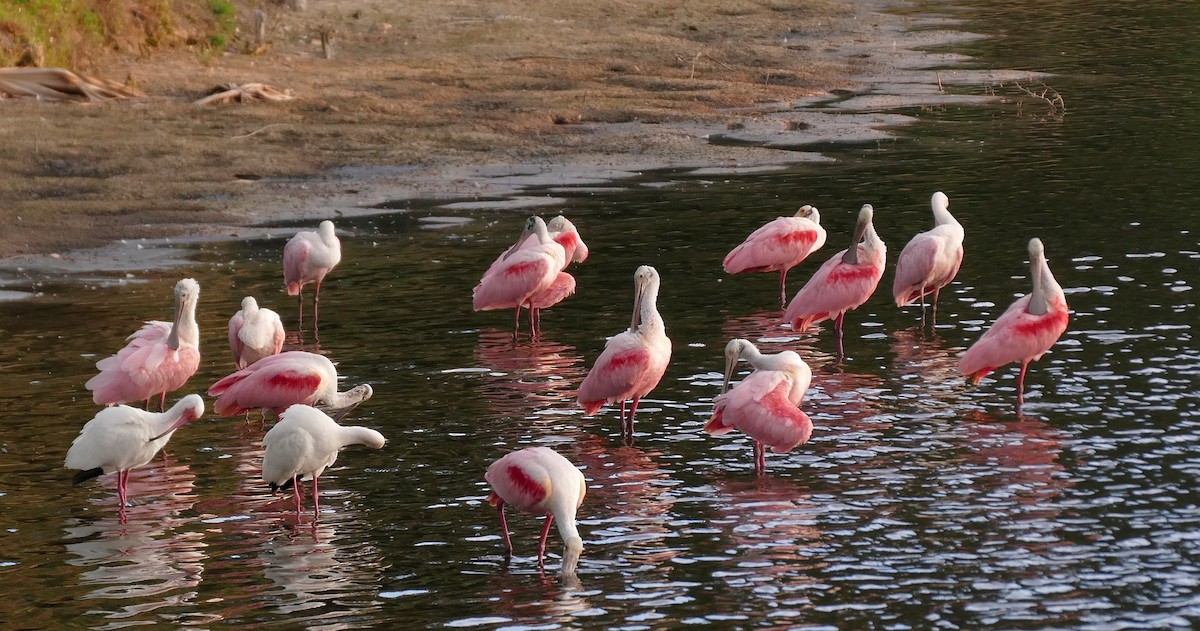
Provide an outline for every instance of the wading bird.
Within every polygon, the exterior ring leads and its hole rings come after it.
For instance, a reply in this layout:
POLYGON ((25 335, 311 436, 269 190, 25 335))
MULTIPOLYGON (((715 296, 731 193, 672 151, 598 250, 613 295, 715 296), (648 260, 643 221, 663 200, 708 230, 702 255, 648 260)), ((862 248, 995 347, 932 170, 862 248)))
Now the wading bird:
POLYGON ((833 319, 838 356, 842 356, 843 323, 846 312, 854 309, 866 302, 875 290, 882 275, 886 256, 886 248, 872 225, 873 207, 865 203, 860 210, 850 247, 827 260, 796 295, 786 309, 784 320, 790 322, 796 332, 802 332, 812 325, 828 319, 833 319))
POLYGON ((299 308, 299 322, 302 327, 303 321, 303 303, 302 290, 305 285, 315 283, 313 303, 313 325, 315 330, 319 323, 319 297, 324 278, 341 260, 341 245, 332 222, 327 220, 320 222, 318 231, 300 231, 288 241, 284 249, 283 263, 285 284, 288 296, 298 296, 299 308))
POLYGON ((65 468, 82 470, 72 478, 74 484, 108 473, 117 472, 118 496, 122 512, 127 503, 127 488, 130 471, 146 464, 166 445, 175 430, 203 415, 205 407, 202 398, 195 393, 184 397, 166 412, 154 413, 123 405, 105 408, 86 423, 70 447, 65 460, 65 468))
MULTIPOLYGON (((562 245, 553 240, 544 221, 539 217, 534 216, 528 218, 516 243, 503 253, 489 268, 473 290, 473 311, 480 311, 515 308, 514 340, 518 334, 520 312, 523 306, 531 308, 533 298, 550 288, 567 263, 566 253, 562 245), (526 239, 532 236, 536 239, 535 243, 526 246, 526 239)), ((535 320, 530 316, 530 335, 534 340, 538 335, 535 320)))
POLYGON ((318 477, 334 463, 341 448, 357 444, 380 450, 385 444, 385 438, 376 430, 359 426, 341 426, 330 416, 308 405, 297 404, 289 407, 280 415, 280 419, 263 437, 262 444, 265 449, 262 465, 262 477, 272 491, 293 489, 298 515, 301 511, 299 481, 311 479, 314 515, 319 515, 318 477))
POLYGON ((962 262, 964 231, 960 223, 951 215, 947 196, 941 192, 934 192, 931 203, 935 224, 933 229, 915 235, 903 249, 898 259, 893 286, 893 294, 897 306, 902 307, 919 298, 921 302, 923 320, 925 308, 925 296, 932 294, 932 313, 931 320, 936 321, 936 310, 939 291, 954 279, 962 262))
POLYGON ((576 514, 586 495, 586 482, 580 470, 564 457, 547 447, 529 447, 507 454, 488 467, 484 477, 493 489, 487 499, 490 505, 497 507, 507 559, 513 551, 503 507, 508 504, 523 512, 547 516, 539 541, 538 556, 539 568, 543 567, 546 544, 551 525, 557 518, 560 535, 565 543, 561 570, 563 574, 574 574, 583 546, 576 525, 576 514))
POLYGON ((703 429, 711 435, 721 435, 736 429, 750 436, 754 441, 755 471, 757 475, 765 475, 765 450, 768 446, 776 453, 785 453, 809 440, 813 429, 811 419, 799 407, 811 381, 812 372, 808 365, 793 350, 772 354, 764 354, 747 339, 733 339, 727 345, 725 351, 726 361, 722 394, 714 399, 714 414, 703 429), (729 384, 739 359, 745 359, 755 368, 754 372, 730 390, 729 384))
POLYGON ((581 384, 578 393, 578 400, 586 415, 594 414, 606 403, 621 402, 622 436, 627 443, 632 443, 634 419, 640 399, 655 388, 665 372, 671 356, 671 342, 665 332, 665 326, 656 305, 660 282, 659 275, 653 267, 642 265, 635 272, 635 297, 633 314, 630 328, 608 340, 604 349, 581 384), (632 406, 626 416, 626 402, 632 398, 632 406))
POLYGON ((190 278, 178 281, 174 288, 175 310, 173 322, 149 321, 140 329, 127 338, 128 344, 115 355, 101 360, 95 365, 101 372, 86 382, 85 388, 92 391, 94 403, 109 405, 143 401, 149 410, 151 397, 158 395, 160 400, 159 410, 164 410, 166 394, 182 387, 196 371, 200 363, 199 340, 200 336, 195 314, 200 288, 196 281, 190 278))
POLYGON ((241 369, 261 359, 281 352, 285 336, 283 324, 277 313, 267 308, 261 308, 253 297, 247 296, 242 301, 240 310, 232 316, 229 322, 229 340, 236 368, 241 369))
POLYGON ((987 374, 1006 364, 1019 361, 1021 365, 1017 383, 1018 392, 1017 411, 1023 404, 1023 383, 1029 362, 1038 360, 1059 338, 1067 328, 1069 316, 1063 290, 1052 274, 1045 257, 1043 243, 1037 238, 1032 238, 1028 246, 1032 292, 1012 304, 996 321, 987 332, 967 350, 959 361, 958 368, 976 386, 987 374))
POLYGON ((821 225, 818 209, 808 204, 800 208, 794 216, 779 217, 757 229, 727 255, 723 262, 724 271, 730 274, 749 272, 769 272, 780 271, 780 306, 786 305, 786 278, 787 272, 825 244, 826 232, 821 225))
POLYGON ((243 414, 254 409, 271 410, 278 415, 294 404, 323 405, 335 410, 335 419, 339 420, 355 407, 373 395, 371 385, 360 385, 346 392, 339 392, 337 372, 332 362, 324 356, 304 351, 288 351, 267 357, 218 381, 208 389, 208 395, 217 397, 213 410, 220 416, 243 414))

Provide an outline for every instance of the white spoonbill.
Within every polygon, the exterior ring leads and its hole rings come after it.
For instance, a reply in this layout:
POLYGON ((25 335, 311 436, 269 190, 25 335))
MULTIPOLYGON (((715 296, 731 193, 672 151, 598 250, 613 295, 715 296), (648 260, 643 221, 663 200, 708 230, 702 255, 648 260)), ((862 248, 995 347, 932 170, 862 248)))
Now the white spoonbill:
POLYGON ((315 329, 319 322, 319 294, 325 277, 341 260, 341 245, 332 222, 326 219, 320 223, 317 231, 300 231, 288 241, 284 249, 283 261, 285 285, 289 296, 297 296, 299 303, 299 323, 303 324, 303 303, 302 290, 304 286, 311 283, 315 284, 313 303, 313 320, 315 329))
POLYGON ((487 499, 490 505, 497 507, 501 524, 501 529, 507 558, 513 551, 503 507, 509 503, 522 512, 547 516, 539 541, 538 566, 543 567, 546 544, 551 525, 557 518, 560 535, 565 543, 561 572, 568 575, 574 574, 582 548, 582 540, 576 527, 576 513, 586 494, 586 481, 579 469, 564 457, 547 447, 529 447, 507 454, 490 465, 485 474, 485 479, 493 489, 487 499))
POLYGON ((319 514, 318 477, 336 461, 339 451, 344 447, 359 444, 378 450, 385 445, 385 439, 379 431, 359 426, 341 426, 330 416, 308 405, 298 404, 289 407, 281 414, 280 419, 262 438, 264 450, 262 479, 268 483, 272 491, 293 489, 298 515, 302 509, 298 482, 311 479, 315 515, 319 514))
POLYGON ((74 484, 115 471, 118 475, 118 496, 122 511, 127 502, 127 487, 130 470, 147 464, 166 445, 175 430, 203 415, 205 408, 202 398, 195 393, 184 397, 166 412, 154 413, 123 405, 105 408, 86 423, 68 450, 65 462, 66 468, 83 470, 72 479, 74 484))
POLYGON ((232 316, 229 322, 229 340, 236 368, 242 369, 265 357, 280 353, 285 339, 285 331, 279 315, 271 309, 260 307, 254 297, 248 296, 241 301, 241 309, 232 316))
POLYGON ((199 343, 200 335, 195 316, 200 287, 195 280, 189 278, 178 281, 174 288, 175 308, 174 322, 149 321, 140 329, 127 338, 128 344, 115 355, 101 360, 95 365, 101 372, 86 382, 85 388, 92 391, 94 403, 108 405, 145 401, 148 409, 150 399, 157 394, 160 399, 160 412, 164 407, 167 393, 180 389, 196 371, 200 361, 199 343))
POLYGON ((931 319, 936 320, 936 307, 940 289, 950 283, 957 274, 964 255, 963 245, 964 235, 963 226, 950 214, 948 197, 940 191, 933 194, 931 202, 935 225, 932 229, 915 235, 903 249, 898 259, 893 286, 893 294, 897 306, 903 307, 919 297, 924 318, 925 296, 932 294, 932 312, 931 319))
POLYGON ((337 391, 338 377, 333 363, 324 356, 304 351, 288 351, 267 357, 218 381, 208 389, 208 395, 218 397, 213 408, 219 416, 230 416, 256 409, 273 411, 278 415, 292 405, 300 403, 308 405, 322 404, 337 411, 338 420, 359 404, 373 396, 371 385, 363 384, 344 392, 337 391))

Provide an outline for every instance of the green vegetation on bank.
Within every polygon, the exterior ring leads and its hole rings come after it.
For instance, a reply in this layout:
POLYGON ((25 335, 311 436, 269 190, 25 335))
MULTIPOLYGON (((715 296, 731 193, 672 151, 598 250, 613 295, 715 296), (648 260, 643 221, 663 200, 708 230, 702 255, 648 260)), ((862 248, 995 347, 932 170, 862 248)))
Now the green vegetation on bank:
POLYGON ((0 0, 0 67, 19 66, 65 67, 72 69, 89 69, 104 57, 113 54, 148 54, 155 49, 191 45, 221 48, 228 42, 236 26, 236 8, 230 0, 209 0, 202 2, 183 0, 0 0))

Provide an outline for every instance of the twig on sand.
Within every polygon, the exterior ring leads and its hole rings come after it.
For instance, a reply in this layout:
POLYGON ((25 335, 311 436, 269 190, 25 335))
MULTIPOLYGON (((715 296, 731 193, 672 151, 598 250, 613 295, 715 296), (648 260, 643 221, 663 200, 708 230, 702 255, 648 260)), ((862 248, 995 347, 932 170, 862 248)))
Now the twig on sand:
POLYGON ((267 125, 252 132, 245 134, 230 136, 231 139, 238 139, 251 137, 273 127, 284 125, 286 125, 289 123, 273 123, 267 125))
POLYGON ((231 84, 224 84, 211 90, 209 95, 194 102, 194 106, 205 106, 215 104, 225 104, 235 102, 241 103, 258 100, 273 101, 290 101, 296 98, 290 90, 283 90, 261 83, 248 83, 243 85, 231 84))

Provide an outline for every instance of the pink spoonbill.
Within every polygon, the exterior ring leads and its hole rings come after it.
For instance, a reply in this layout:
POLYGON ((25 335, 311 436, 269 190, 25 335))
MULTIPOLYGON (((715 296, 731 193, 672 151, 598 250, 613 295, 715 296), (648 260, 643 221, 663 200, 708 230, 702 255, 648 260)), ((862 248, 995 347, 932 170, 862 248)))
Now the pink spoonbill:
POLYGON ((271 410, 278 415, 294 404, 323 405, 336 411, 335 419, 339 420, 355 407, 373 395, 371 385, 362 384, 345 392, 338 392, 338 376, 333 363, 325 356, 303 351, 288 351, 267 357, 218 381, 208 389, 208 395, 217 397, 213 410, 220 416, 242 414, 254 409, 271 410))
POLYGON ((786 278, 787 272, 825 244, 827 231, 821 226, 818 209, 810 205, 804 205, 793 216, 779 217, 758 228, 728 254, 723 261, 724 271, 730 274, 749 272, 780 272, 780 307, 786 304, 786 278))
POLYGON ((301 510, 299 481, 311 479, 314 515, 319 514, 318 478, 326 469, 334 464, 341 449, 351 445, 364 445, 373 449, 381 449, 385 444, 385 437, 376 430, 359 426, 342 426, 324 412, 303 403, 289 406, 280 416, 280 420, 263 437, 262 444, 265 449, 262 466, 262 479, 269 484, 271 491, 293 489, 298 515, 301 510))
POLYGON ((672 345, 665 332, 665 325, 657 309, 657 302, 660 280, 658 272, 652 266, 642 265, 635 272, 635 297, 633 315, 629 329, 609 339, 604 349, 579 387, 578 400, 587 415, 595 414, 605 403, 621 402, 622 436, 627 443, 632 443, 634 420, 639 401, 656 387, 664 374, 670 360, 672 345), (632 398, 632 406, 626 416, 626 402, 632 398))
POLYGON ((302 290, 305 285, 315 284, 313 303, 314 331, 319 324, 319 297, 324 278, 341 260, 341 245, 332 222, 326 219, 320 223, 317 231, 300 231, 288 241, 284 249, 283 261, 285 284, 288 296, 298 296, 299 306, 299 323, 303 324, 303 303, 302 290))
POLYGON ((1023 383, 1029 362, 1038 360, 1049 350, 1067 328, 1069 316, 1063 290, 1052 274, 1045 257, 1044 247, 1039 238, 1032 238, 1028 246, 1032 292, 1017 300, 1000 316, 987 332, 967 350, 959 361, 958 370, 976 385, 988 374, 1001 366, 1018 360, 1021 364, 1017 387, 1018 391, 1017 411, 1023 404, 1023 383))
MULTIPOLYGON (((552 238, 543 219, 533 216, 528 218, 516 243, 503 253, 484 274, 473 291, 473 310, 480 311, 515 308, 514 340, 519 329, 520 312, 523 306, 532 308, 533 298, 550 288, 567 264, 565 249, 552 238), (537 242, 526 246, 525 241, 532 236, 537 242)), ((538 336, 534 320, 531 316, 530 325, 531 339, 538 336)))
MULTIPOLYGON (((552 239, 564 248, 564 272, 560 271, 548 287, 530 298, 528 305, 533 328, 540 334, 540 310, 554 306, 576 292, 576 279, 565 270, 573 262, 583 263, 591 253, 574 224, 563 215, 558 215, 547 222, 547 230, 552 239)), ((537 247, 540 243, 538 235, 529 233, 518 245, 522 250, 537 247)), ((504 251, 493 263, 485 273, 485 277, 504 267, 508 251, 504 251)))
POLYGON ((112 405, 144 400, 148 409, 150 399, 157 394, 160 399, 160 411, 164 408, 166 395, 182 387, 197 370, 200 360, 199 344, 200 336, 195 313, 201 286, 191 278, 178 281, 174 288, 175 310, 173 322, 149 321, 140 329, 127 338, 128 344, 115 355, 101 360, 95 365, 101 372, 86 382, 85 388, 93 392, 93 401, 98 404, 112 405))
POLYGON ((508 503, 523 512, 547 516, 539 541, 538 566, 543 567, 546 544, 551 525, 557 518, 560 535, 565 543, 561 572, 566 575, 574 575, 582 548, 582 540, 576 527, 576 513, 586 494, 586 481, 579 469, 564 457, 548 447, 529 447, 507 454, 490 465, 485 474, 485 479, 493 489, 487 499, 490 505, 497 507, 507 559, 513 551, 503 507, 508 503))
POLYGON ((920 298, 924 318, 925 296, 932 294, 932 320, 936 320, 936 309, 939 291, 954 279, 959 269, 964 253, 963 247, 964 231, 960 223, 950 214, 948 197, 940 191, 933 194, 931 202, 935 225, 932 229, 915 235, 903 249, 898 259, 893 286, 893 294, 897 306, 902 307, 920 298))
POLYGON ((283 324, 278 314, 273 310, 259 306, 255 298, 248 296, 243 298, 240 310, 229 320, 229 340, 236 368, 241 369, 265 357, 281 352, 285 336, 283 324))
POLYGON ((757 475, 765 475, 765 450, 768 446, 776 453, 785 453, 809 440, 813 429, 811 419, 799 407, 811 381, 811 369, 793 350, 772 354, 764 354, 750 341, 743 339, 732 339, 725 348, 726 362, 722 394, 714 399, 714 414, 703 429, 711 435, 721 435, 736 429, 750 436, 754 441, 755 471, 757 475), (739 359, 745 359, 755 368, 754 372, 730 391, 729 384, 739 359))
POLYGON ((787 307, 784 318, 798 332, 803 332, 812 325, 828 319, 833 319, 838 355, 842 355, 843 320, 847 311, 857 308, 868 300, 876 288, 882 275, 887 249, 872 225, 873 207, 865 203, 860 210, 850 247, 829 258, 800 290, 787 307))
POLYGON ((149 463, 168 442, 175 430, 203 415, 205 407, 202 398, 195 393, 184 397, 166 412, 154 413, 123 405, 105 408, 86 423, 68 450, 64 467, 83 470, 74 476, 73 483, 77 484, 100 475, 116 472, 118 476, 118 496, 122 512, 127 504, 127 488, 130 471, 149 463))

